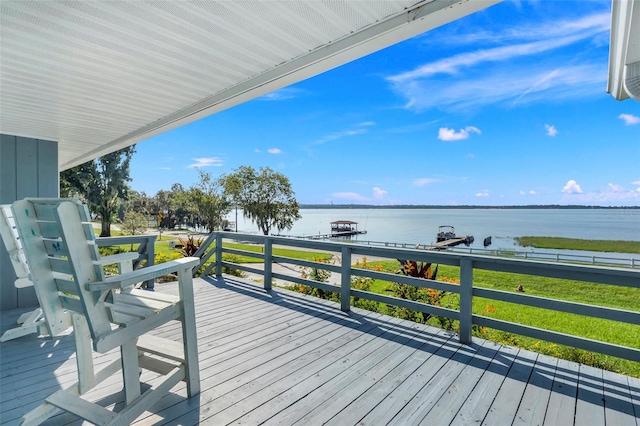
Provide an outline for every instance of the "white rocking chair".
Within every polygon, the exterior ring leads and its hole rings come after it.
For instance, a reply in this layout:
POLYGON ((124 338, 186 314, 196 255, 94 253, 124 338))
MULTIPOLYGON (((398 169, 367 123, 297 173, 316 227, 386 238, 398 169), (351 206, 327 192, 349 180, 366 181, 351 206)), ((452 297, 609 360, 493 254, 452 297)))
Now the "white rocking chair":
MULTIPOLYGON (((34 286, 29 277, 29 271, 19 238, 11 210, 11 205, 4 204, 0 206, 0 235, 9 255, 16 277, 15 288, 24 288, 34 286)), ((44 320, 41 309, 38 308, 34 310, 23 314, 19 317, 17 322, 19 326, 5 331, 0 339, 0 343, 37 332, 43 334, 47 333, 44 326, 44 320)))
POLYGON ((196 395, 200 390, 192 275, 192 269, 200 263, 198 258, 186 258, 105 278, 88 212, 85 206, 75 200, 61 199, 27 199, 13 203, 12 209, 34 285, 39 297, 43 314, 53 337, 64 331, 70 311, 74 330, 77 356, 78 382, 67 389, 58 391, 45 399, 44 403, 22 417, 23 424, 38 424, 63 410, 99 425, 128 424, 141 415, 180 381, 186 381, 188 397, 196 395), (80 397, 122 368, 126 407, 119 412, 109 410, 80 397), (178 272, 179 297, 132 288, 135 283, 171 273, 178 272), (146 333, 172 320, 180 321, 182 325, 182 343, 151 335, 146 333), (96 352, 103 353, 120 346, 120 357, 99 371, 94 373, 91 346, 96 352), (153 380, 149 389, 141 394, 140 367, 161 374, 153 380))
MULTIPOLYGON (((17 279, 14 284, 16 288, 34 287, 29 274, 29 269, 13 216, 10 204, 2 204, 0 208, 0 235, 9 255, 17 279)), ((5 331, 0 339, 0 343, 34 333, 38 333, 45 336, 51 334, 40 307, 34 310, 23 314, 17 320, 19 326, 5 331)), ((101 258, 102 265, 117 264, 120 273, 133 270, 133 261, 139 256, 135 253, 122 253, 101 258)), ((69 315, 64 322, 60 324, 59 328, 71 328, 71 319, 69 315)), ((36 291, 36 297, 40 300, 36 291)))

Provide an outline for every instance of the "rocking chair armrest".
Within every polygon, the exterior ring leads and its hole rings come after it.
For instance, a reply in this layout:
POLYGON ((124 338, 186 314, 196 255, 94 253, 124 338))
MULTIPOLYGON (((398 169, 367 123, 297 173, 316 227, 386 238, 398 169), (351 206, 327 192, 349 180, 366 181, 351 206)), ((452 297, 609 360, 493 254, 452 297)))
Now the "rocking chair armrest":
POLYGON ((120 264, 124 262, 132 262, 139 258, 139 254, 136 252, 123 252, 125 253, 120 253, 108 256, 101 257, 101 259, 95 262, 103 266, 113 264, 120 264))
POLYGON ((190 274, 193 268, 199 265, 200 258, 196 257, 188 257, 147 267, 126 273, 109 277, 102 281, 87 283, 86 288, 90 291, 101 291, 110 289, 123 288, 134 285, 136 283, 149 280, 155 278, 174 272, 188 270, 190 274))

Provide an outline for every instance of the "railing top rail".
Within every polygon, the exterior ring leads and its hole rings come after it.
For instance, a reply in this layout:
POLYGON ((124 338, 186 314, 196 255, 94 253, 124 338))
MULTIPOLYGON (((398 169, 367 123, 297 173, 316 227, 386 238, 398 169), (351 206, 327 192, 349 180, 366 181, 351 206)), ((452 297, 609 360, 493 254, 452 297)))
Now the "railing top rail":
POLYGON ((283 237, 248 234, 240 234, 232 232, 218 232, 225 238, 261 243, 268 239, 274 244, 312 249, 337 253, 341 252, 343 247, 348 247, 352 253, 372 257, 378 257, 392 259, 406 259, 458 266, 463 259, 473 262, 474 269, 482 269, 500 272, 517 273, 530 275, 625 286, 640 288, 640 270, 635 269, 559 263, 525 259, 519 259, 460 253, 389 247, 377 247, 339 242, 306 240, 283 237))
POLYGON ((149 241, 154 241, 158 238, 156 235, 133 235, 129 236, 120 236, 104 237, 100 237, 96 238, 96 241, 99 246, 118 245, 135 243, 146 240, 149 241))

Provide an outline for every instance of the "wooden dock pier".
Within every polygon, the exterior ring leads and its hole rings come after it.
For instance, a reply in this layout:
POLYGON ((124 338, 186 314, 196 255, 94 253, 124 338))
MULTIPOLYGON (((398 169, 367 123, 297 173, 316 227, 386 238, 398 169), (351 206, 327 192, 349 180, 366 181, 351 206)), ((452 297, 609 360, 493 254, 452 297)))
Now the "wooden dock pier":
POLYGON ((366 234, 367 230, 358 230, 358 222, 347 220, 338 220, 331 222, 331 232, 322 234, 303 236, 276 235, 279 236, 284 236, 294 238, 316 240, 321 240, 333 238, 348 237, 356 235, 366 234))
POLYGON ((432 246, 433 247, 437 249, 444 249, 444 248, 456 246, 460 244, 464 244, 467 240, 468 236, 464 238, 459 238, 449 239, 447 240, 434 243, 432 246))

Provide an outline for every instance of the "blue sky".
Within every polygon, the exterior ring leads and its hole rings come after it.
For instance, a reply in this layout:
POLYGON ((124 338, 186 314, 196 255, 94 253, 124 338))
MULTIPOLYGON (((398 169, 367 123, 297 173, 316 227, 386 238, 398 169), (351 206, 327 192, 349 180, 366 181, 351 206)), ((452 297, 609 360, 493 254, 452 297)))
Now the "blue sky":
POLYGON ((640 103, 633 100, 617 101, 606 92, 611 1, 508 1, 276 92, 139 143, 132 161, 132 188, 151 195, 178 182, 187 188, 197 181, 199 168, 217 176, 231 172, 239 166, 269 167, 289 177, 299 203, 490 205, 564 204, 640 206, 640 103))

